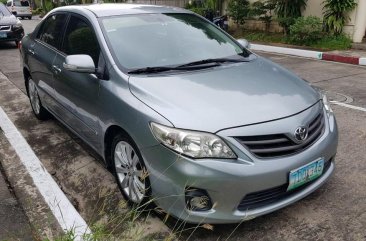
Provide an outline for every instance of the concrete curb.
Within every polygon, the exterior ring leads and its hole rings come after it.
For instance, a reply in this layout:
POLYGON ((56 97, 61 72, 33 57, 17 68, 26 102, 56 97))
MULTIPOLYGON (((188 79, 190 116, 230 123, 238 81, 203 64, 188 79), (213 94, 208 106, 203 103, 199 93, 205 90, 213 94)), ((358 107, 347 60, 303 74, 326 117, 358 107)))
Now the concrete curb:
MULTIPOLYGON (((49 173, 30 147, 25 139, 15 126, 3 109, 0 106, 0 162, 9 181, 14 189, 20 203, 29 219, 31 225, 36 232, 41 238, 46 237, 51 240, 55 239, 59 236, 66 232, 71 231, 75 234, 75 240, 82 240, 84 234, 92 234, 87 224, 49 173)), ((9 81, 7 77, 0 72, 0 85, 4 81, 9 81)))
POLYGON ((257 44, 251 44, 250 49, 252 50, 256 50, 266 52, 276 53, 296 56, 316 59, 321 60, 350 64, 357 65, 361 65, 365 66, 366 64, 366 57, 346 56, 331 53, 308 50, 289 48, 273 46, 257 44))

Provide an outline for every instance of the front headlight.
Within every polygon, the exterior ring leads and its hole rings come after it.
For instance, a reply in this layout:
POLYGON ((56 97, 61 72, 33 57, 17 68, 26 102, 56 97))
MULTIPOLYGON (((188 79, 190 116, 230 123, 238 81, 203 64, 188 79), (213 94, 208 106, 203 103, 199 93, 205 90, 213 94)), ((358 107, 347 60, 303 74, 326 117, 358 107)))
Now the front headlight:
POLYGON ((333 113, 333 110, 332 110, 329 102, 327 97, 323 92, 322 94, 323 96, 322 101, 325 109, 328 115, 331 113, 333 113))
POLYGON ((22 27, 22 24, 20 20, 18 18, 16 23, 15 25, 14 23, 13 27, 12 25, 13 29, 18 29, 22 27))
POLYGON ((151 129, 153 134, 157 140, 167 147, 181 154, 189 156, 193 158, 215 158, 234 159, 238 157, 235 154, 230 148, 222 139, 217 136, 213 134, 195 131, 191 131, 174 128, 169 127, 154 123, 151 123, 151 129))

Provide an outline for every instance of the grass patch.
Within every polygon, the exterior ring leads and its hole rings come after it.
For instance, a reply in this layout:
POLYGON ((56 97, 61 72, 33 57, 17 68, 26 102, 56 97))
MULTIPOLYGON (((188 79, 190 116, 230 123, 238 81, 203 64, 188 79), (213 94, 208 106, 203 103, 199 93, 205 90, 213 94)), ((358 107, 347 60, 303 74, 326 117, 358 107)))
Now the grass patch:
MULTIPOLYGON (((255 42, 267 44, 275 43, 276 44, 288 44, 295 45, 290 42, 289 38, 284 36, 282 33, 270 33, 259 31, 243 30, 241 29, 234 32, 229 33, 236 39, 243 38, 247 39, 250 42, 255 42)), ((344 35, 337 36, 331 35, 326 35, 318 41, 312 43, 300 45, 295 46, 303 46, 321 50, 323 51, 340 50, 346 50, 351 48, 352 44, 352 40, 348 37, 344 35)))
POLYGON ((345 35, 341 35, 339 36, 326 36, 319 41, 319 42, 312 44, 312 47, 327 50, 346 50, 351 48, 352 44, 352 40, 346 36, 345 35))
POLYGON ((241 36, 241 37, 246 39, 251 42, 255 42, 272 43, 287 43, 287 41, 285 37, 280 33, 274 33, 256 32, 244 32, 241 36))

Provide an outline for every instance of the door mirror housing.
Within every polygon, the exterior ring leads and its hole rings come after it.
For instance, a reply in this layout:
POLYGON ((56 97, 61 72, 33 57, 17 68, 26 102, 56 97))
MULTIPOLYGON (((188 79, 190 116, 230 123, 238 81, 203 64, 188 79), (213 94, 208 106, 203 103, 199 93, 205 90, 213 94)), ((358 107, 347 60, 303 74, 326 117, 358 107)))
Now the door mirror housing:
POLYGON ((244 39, 237 39, 237 42, 243 47, 248 49, 249 47, 250 49, 250 44, 248 40, 244 39))
POLYGON ((96 68, 93 59, 88 55, 71 55, 67 56, 64 63, 63 62, 63 67, 67 70, 72 72, 85 73, 89 73, 91 74, 96 73, 96 68))

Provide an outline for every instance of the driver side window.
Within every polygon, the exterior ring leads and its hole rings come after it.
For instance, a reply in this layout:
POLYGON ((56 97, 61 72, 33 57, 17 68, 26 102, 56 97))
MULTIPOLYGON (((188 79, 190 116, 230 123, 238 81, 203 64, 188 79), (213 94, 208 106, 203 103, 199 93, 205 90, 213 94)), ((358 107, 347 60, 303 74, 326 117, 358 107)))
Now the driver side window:
POLYGON ((80 18, 75 16, 71 16, 69 23, 66 30, 62 51, 67 55, 84 54, 91 56, 96 66, 98 66, 98 62, 100 53, 100 48, 96 37, 93 29, 87 22, 80 18))

